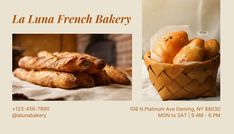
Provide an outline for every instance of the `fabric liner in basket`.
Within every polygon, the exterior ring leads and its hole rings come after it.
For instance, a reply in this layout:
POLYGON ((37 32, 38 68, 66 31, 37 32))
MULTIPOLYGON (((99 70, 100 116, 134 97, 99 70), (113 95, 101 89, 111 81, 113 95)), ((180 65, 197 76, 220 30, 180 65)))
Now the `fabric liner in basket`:
POLYGON ((217 96, 216 83, 217 72, 219 67, 220 61, 220 54, 215 57, 209 60, 202 62, 197 62, 189 64, 177 64, 161 63, 155 60, 150 57, 150 51, 149 51, 144 55, 144 59, 149 75, 149 77, 154 87, 158 92, 160 96, 163 100, 184 99, 190 99, 200 97, 206 97, 217 96))

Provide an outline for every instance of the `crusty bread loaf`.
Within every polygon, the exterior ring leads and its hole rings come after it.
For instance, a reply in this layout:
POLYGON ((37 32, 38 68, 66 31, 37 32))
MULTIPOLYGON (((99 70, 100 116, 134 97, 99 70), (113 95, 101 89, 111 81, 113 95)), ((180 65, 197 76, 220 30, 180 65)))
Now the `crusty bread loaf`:
POLYGON ((172 63, 174 57, 181 48, 185 46, 188 42, 188 36, 186 32, 184 31, 178 31, 180 32, 175 32, 169 33, 164 36, 158 41, 157 41, 152 50, 152 52, 161 60, 158 62, 168 63, 172 63))
POLYGON ((109 78, 112 84, 113 83, 124 85, 131 85, 131 81, 128 79, 127 75, 122 72, 121 71, 117 69, 112 66, 106 65, 104 69, 106 71, 107 75, 109 78))
POLYGON ((86 88, 93 87, 95 86, 95 82, 93 78, 88 74, 84 72, 80 72, 82 73, 76 73, 74 74, 77 80, 78 86, 78 87, 82 88, 86 88))
POLYGON ((100 71, 100 72, 93 75, 92 76, 95 82, 95 85, 100 86, 105 85, 109 85, 110 84, 110 80, 108 76, 107 75, 106 71, 104 70, 100 71))
POLYGON ((208 60, 214 57, 218 54, 219 54, 219 51, 220 47, 218 41, 214 39, 210 39, 209 41, 208 39, 205 43, 205 60, 208 60))
POLYGON ((25 56, 19 60, 19 67, 29 69, 39 70, 48 69, 53 69, 58 71, 69 72, 82 72, 89 69, 91 66, 92 62, 88 59, 83 56, 79 56, 79 57, 76 56, 64 58, 63 57, 49 56, 35 57, 29 56, 25 56))
POLYGON ((51 53, 46 51, 42 51, 37 54, 37 57, 25 56, 19 60, 19 66, 22 68, 19 68, 14 71, 14 75, 19 78, 23 80, 27 81, 43 86, 54 87, 58 87, 67 89, 77 87, 82 87, 80 88, 105 85, 109 85, 111 83, 126 85, 131 85, 131 82, 124 73, 118 70, 111 66, 106 65, 104 60, 91 56, 87 54, 82 54, 74 52, 59 52, 51 53))
POLYGON ((186 63, 186 62, 197 61, 201 61, 199 62, 203 61, 204 57, 205 50, 204 45, 204 40, 197 38, 195 39, 194 39, 187 45, 182 48, 176 55, 173 60, 173 64, 186 63))
POLYGON ((40 71, 28 70, 21 68, 16 68, 18 69, 14 70, 14 75, 20 79, 23 80, 39 85, 43 86, 52 87, 57 87, 67 89, 78 87, 84 88, 96 86, 95 85, 93 78, 86 73, 74 73, 76 74, 61 72, 50 70, 42 70, 40 71))
POLYGON ((38 55, 39 57, 44 56, 55 56, 59 58, 63 58, 67 59, 66 58, 77 57, 79 57, 77 58, 82 57, 90 61, 91 61, 91 65, 90 66, 87 70, 88 74, 95 74, 99 72, 104 68, 106 64, 104 60, 102 59, 97 58, 87 54, 83 54, 75 52, 59 52, 51 53, 46 51, 42 51, 38 53, 38 55))
POLYGON ((20 79, 23 80, 34 83, 35 84, 43 86, 52 87, 57 87, 67 89, 74 88, 80 85, 77 83, 77 79, 73 74, 61 72, 53 71, 46 71, 48 70, 39 71, 29 70, 31 71, 22 68, 18 68, 14 70, 14 75, 20 79))

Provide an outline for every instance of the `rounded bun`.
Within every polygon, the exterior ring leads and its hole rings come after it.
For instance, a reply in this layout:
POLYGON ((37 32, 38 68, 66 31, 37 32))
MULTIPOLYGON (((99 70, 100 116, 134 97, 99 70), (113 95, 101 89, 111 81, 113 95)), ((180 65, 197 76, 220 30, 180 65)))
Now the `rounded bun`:
POLYGON ((220 47, 218 41, 214 39, 210 39, 211 40, 207 40, 205 43, 205 57, 204 55, 206 61, 207 60, 208 60, 214 57, 219 53, 220 47))
POLYGON ((155 56, 159 57, 160 61, 160 62, 167 63, 172 63, 174 57, 182 47, 184 47, 189 42, 188 38, 188 34, 184 31, 180 31, 176 32, 173 32, 169 33, 164 36, 158 41, 157 41, 152 50, 152 51, 155 55, 155 56))
POLYGON ((204 53, 205 53, 204 40, 197 38, 194 39, 187 45, 182 48, 176 55, 173 60, 173 64, 177 64, 189 62, 194 61, 201 61, 199 62, 203 61, 204 53))

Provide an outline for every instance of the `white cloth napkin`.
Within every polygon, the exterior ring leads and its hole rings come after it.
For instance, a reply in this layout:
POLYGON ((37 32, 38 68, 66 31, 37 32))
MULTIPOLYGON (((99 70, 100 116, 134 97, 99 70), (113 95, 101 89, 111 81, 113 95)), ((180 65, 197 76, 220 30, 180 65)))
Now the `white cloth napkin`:
POLYGON ((12 90, 13 94, 22 94, 28 98, 28 99, 37 100, 51 100, 55 99, 74 100, 131 100, 132 94, 132 87, 130 86, 125 86, 116 84, 112 84, 108 86, 101 86, 90 88, 82 88, 70 90, 65 90, 60 88, 56 88, 44 87, 37 85, 24 81, 21 80, 15 77, 13 77, 12 85, 13 83, 12 90))

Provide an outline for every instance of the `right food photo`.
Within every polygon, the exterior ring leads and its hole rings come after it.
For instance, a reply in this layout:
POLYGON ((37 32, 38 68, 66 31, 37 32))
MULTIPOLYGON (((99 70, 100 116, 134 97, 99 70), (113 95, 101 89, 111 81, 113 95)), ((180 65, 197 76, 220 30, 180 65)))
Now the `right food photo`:
POLYGON ((188 0, 190 1, 181 0, 175 1, 169 0, 161 1, 163 0, 153 1, 152 0, 143 2, 143 43, 142 68, 143 79, 142 99, 145 100, 159 101, 170 100, 183 100, 216 101, 220 101, 220 71, 219 67, 220 63, 220 47, 219 20, 220 16, 219 9, 220 4, 219 0, 188 0), (161 16, 165 16, 159 21, 156 19, 161 16), (158 8, 151 6, 153 5, 158 5, 158 8), (191 7, 191 11, 188 11, 188 7, 191 7))

